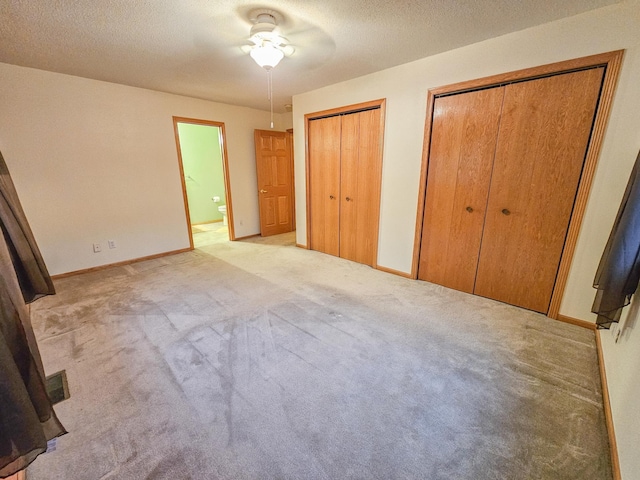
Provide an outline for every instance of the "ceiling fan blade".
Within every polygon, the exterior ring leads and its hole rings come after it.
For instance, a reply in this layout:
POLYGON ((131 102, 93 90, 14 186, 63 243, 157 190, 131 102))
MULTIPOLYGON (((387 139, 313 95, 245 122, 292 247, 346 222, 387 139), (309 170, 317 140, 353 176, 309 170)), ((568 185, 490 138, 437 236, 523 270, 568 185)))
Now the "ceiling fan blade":
POLYGON ((286 44, 288 45, 281 45, 281 47, 280 47, 284 54, 284 55, 288 57, 292 55, 295 53, 295 49, 292 45, 286 44))

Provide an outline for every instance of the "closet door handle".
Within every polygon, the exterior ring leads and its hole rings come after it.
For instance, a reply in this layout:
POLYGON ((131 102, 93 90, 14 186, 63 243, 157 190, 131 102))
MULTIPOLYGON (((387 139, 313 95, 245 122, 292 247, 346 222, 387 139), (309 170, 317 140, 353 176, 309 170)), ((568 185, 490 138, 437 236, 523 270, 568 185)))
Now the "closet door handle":
POLYGON ((467 212, 471 213, 473 212, 473 208, 471 206, 467 206, 466 209, 467 212))
POLYGON ((511 213, 508 209, 504 208, 506 209, 502 209, 501 212, 505 215, 510 215, 511 213))
POLYGON ((331 200, 335 199, 335 196, 334 195, 330 195, 329 197, 331 200))
POLYGON ((351 197, 346 197, 346 199, 345 197, 346 201, 352 201, 351 197))
POLYGON ((268 193, 266 190, 262 189, 261 188, 259 192, 262 193, 268 193))

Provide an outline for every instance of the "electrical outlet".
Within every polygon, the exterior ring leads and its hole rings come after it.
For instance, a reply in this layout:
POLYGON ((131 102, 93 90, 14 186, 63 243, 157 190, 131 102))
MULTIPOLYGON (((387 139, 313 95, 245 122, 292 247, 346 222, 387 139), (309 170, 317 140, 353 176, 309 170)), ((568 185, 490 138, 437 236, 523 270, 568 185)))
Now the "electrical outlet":
POLYGON ((108 245, 109 249, 114 249, 116 248, 116 244, 115 240, 108 240, 108 245))
POLYGON ((101 244, 97 243, 94 243, 93 245, 93 249, 94 253, 100 253, 101 251, 101 244))

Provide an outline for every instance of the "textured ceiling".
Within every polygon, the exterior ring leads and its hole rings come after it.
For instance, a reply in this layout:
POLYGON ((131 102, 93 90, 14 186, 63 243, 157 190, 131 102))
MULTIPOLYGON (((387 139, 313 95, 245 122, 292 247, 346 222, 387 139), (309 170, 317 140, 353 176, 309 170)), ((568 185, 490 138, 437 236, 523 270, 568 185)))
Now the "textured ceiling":
POLYGON ((281 0, 277 1, 213 0, 0 0, 0 62, 13 64, 261 109, 269 109, 266 91, 266 74, 240 49, 247 41, 250 26, 247 14, 256 7, 272 8, 282 13, 281 31, 297 49, 292 56, 284 59, 274 70, 274 108, 281 113, 293 95, 497 36, 618 2, 619 0, 324 0, 281 0))

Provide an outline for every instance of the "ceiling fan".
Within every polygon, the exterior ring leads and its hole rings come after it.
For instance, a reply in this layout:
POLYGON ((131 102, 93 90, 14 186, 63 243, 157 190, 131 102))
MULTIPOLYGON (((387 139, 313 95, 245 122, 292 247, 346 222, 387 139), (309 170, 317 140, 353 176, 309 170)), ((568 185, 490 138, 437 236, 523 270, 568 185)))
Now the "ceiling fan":
POLYGON ((271 70, 286 56, 290 56, 295 52, 295 48, 289 44, 287 39, 279 33, 278 23, 282 23, 283 17, 279 12, 271 9, 262 8, 253 10, 249 14, 249 19, 253 24, 250 30, 249 37, 249 43, 242 47, 244 52, 249 54, 257 64, 267 70, 271 70))

